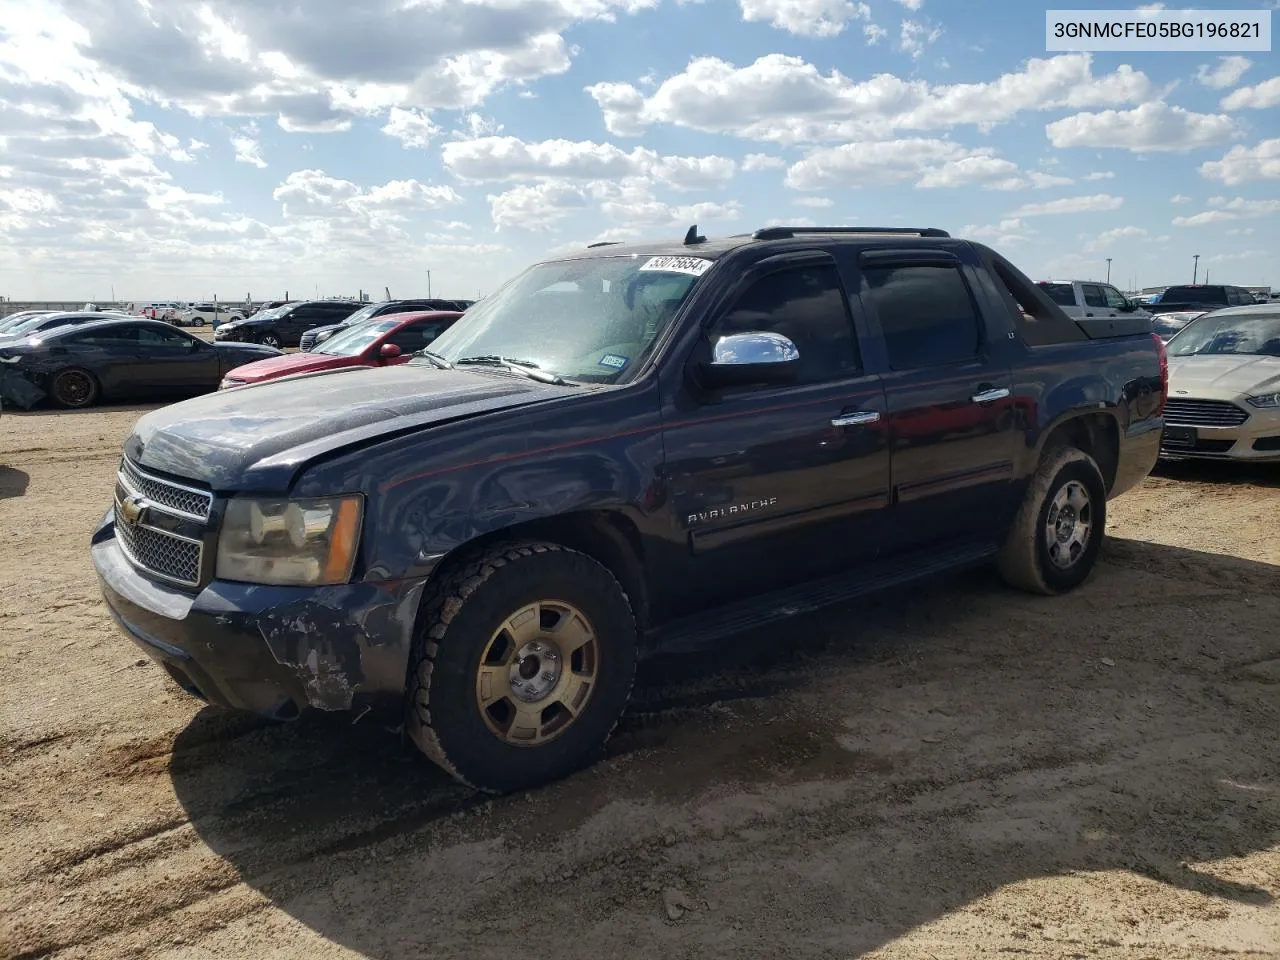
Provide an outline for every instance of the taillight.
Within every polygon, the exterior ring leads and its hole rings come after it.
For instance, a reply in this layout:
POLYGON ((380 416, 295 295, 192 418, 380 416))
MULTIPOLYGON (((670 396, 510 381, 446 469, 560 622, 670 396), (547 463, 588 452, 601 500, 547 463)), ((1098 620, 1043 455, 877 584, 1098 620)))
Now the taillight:
POLYGON ((1152 333, 1152 337, 1155 342, 1159 359, 1161 382, 1161 394, 1160 401, 1157 411, 1157 415, 1163 415, 1169 392, 1169 366, 1167 344, 1157 333, 1152 333))

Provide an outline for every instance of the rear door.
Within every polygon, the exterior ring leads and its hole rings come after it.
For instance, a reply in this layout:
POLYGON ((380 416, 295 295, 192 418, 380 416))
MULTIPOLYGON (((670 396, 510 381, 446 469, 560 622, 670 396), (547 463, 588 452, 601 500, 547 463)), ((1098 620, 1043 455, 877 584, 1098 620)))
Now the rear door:
POLYGON ((883 375, 888 413, 893 501, 886 548, 899 551, 971 538, 988 529, 1008 497, 1018 450, 1023 440, 1015 414, 1010 353, 1005 331, 987 330, 975 291, 982 288, 974 269, 981 265, 947 249, 880 250, 864 252, 860 258, 862 303, 872 326, 881 333, 887 369, 883 375))

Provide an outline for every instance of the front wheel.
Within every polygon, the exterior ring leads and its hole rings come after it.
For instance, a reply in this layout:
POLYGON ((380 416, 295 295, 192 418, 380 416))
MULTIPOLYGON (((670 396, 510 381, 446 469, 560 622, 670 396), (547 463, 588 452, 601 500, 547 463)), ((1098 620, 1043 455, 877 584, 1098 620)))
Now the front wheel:
POLYGON ((280 348, 281 341, 279 339, 275 334, 264 334, 260 340, 261 344, 278 349, 280 348))
POLYGON ((1106 524, 1107 491, 1100 469, 1092 457, 1075 447, 1057 447, 1045 452, 1028 488, 1016 519, 998 555, 998 567, 1003 578, 1011 585, 1030 592, 1051 595, 1068 592, 1085 581, 1097 563, 1106 524))
POLYGON ((630 601, 610 571, 587 555, 554 544, 530 542, 495 545, 459 562, 426 589, 419 618, 407 686, 406 729, 415 746, 455 778, 477 789, 499 793, 526 789, 561 778, 593 761, 601 752, 629 700, 636 665, 637 629, 630 601))
POLYGON ((50 394, 57 405, 64 408, 75 409, 92 406, 99 394, 99 385, 92 373, 79 368, 69 368, 58 372, 54 377, 50 386, 50 394))

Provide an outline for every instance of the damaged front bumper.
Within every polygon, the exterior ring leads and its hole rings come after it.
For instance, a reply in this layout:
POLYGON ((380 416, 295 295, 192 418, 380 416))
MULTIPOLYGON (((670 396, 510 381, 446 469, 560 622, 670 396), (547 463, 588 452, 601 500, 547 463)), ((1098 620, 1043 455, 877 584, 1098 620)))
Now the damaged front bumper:
POLYGON ((187 692, 212 704, 290 720, 308 707, 331 711, 397 710, 403 696, 410 644, 424 580, 350 584, 318 588, 262 586, 215 580, 195 594, 164 586, 138 572, 120 549, 110 512, 92 536, 91 555, 108 609, 121 628, 187 692))

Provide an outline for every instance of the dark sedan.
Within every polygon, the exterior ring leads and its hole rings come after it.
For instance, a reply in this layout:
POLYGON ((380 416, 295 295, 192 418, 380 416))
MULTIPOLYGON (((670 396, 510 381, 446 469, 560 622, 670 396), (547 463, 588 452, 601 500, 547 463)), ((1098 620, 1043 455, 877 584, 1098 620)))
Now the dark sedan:
POLYGON ((281 350, 261 345, 238 343, 207 343, 163 321, 119 318, 74 326, 61 326, 26 337, 0 341, 0 360, 6 361, 6 370, 19 372, 60 407, 85 408, 102 399, 164 399, 215 391, 226 373, 244 364, 281 355, 281 350))

